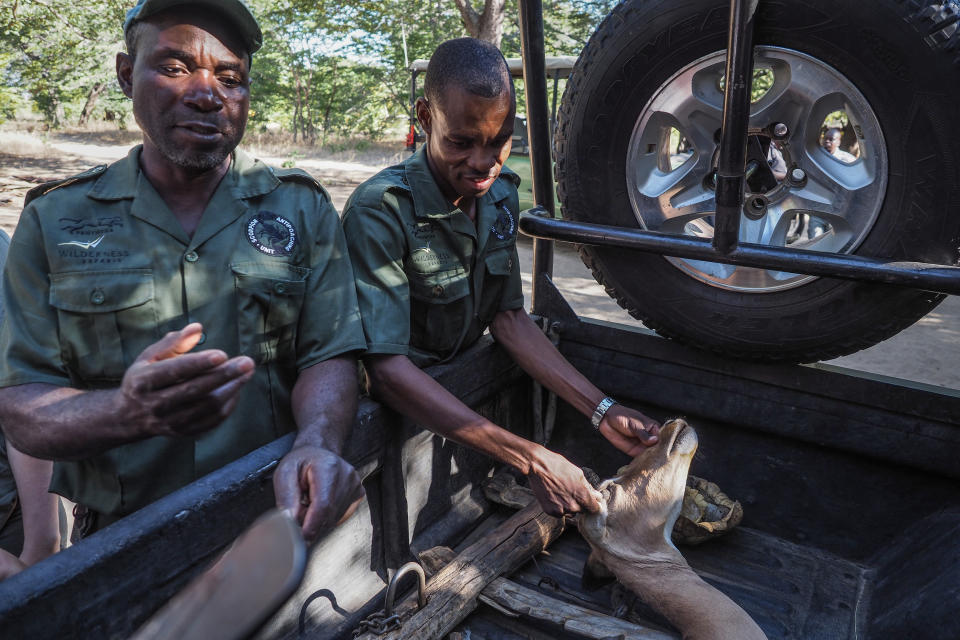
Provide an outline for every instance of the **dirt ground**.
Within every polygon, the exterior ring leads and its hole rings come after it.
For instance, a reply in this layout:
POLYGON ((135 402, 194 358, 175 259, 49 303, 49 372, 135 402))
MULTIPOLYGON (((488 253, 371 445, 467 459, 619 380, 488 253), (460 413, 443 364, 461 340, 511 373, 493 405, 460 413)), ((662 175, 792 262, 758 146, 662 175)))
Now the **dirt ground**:
MULTIPOLYGON (((138 133, 116 131, 49 135, 45 139, 33 133, 4 130, 0 132, 0 227, 10 233, 14 230, 27 190, 45 181, 68 177, 98 164, 110 163, 124 156, 138 138, 138 133)), ((960 317, 960 298, 950 297, 936 309, 911 327, 885 342, 850 356, 833 360, 827 364, 929 384, 960 389, 960 317)), ((347 151, 336 153, 298 153, 294 163, 318 178, 328 190, 338 210, 342 208, 355 186, 380 169, 401 159, 404 152, 378 149, 365 152, 347 151)), ((555 280, 575 310, 581 315, 633 325, 639 324, 617 305, 594 280, 570 246, 561 244, 556 253, 555 280)), ((280 166, 292 157, 271 149, 249 148, 251 152, 273 166, 280 166)), ((529 242, 520 242, 521 262, 524 266, 524 285, 529 298, 531 255, 529 242)))

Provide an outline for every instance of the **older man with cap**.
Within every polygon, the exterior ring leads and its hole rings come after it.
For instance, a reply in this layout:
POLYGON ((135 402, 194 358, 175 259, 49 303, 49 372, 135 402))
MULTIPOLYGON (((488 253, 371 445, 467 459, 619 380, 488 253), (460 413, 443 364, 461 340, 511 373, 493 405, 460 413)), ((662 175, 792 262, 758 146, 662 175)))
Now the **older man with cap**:
POLYGON ((273 477, 278 505, 296 513, 308 538, 347 516, 363 494, 357 473, 340 455, 356 410, 355 352, 364 348, 351 269, 337 215, 321 185, 301 170, 274 170, 237 150, 248 116, 251 56, 261 46, 261 29, 240 0, 143 0, 127 14, 124 30, 128 52, 116 55, 117 78, 143 133, 143 141, 124 160, 31 190, 12 242, 3 288, 8 318, 0 334, 0 422, 10 442, 29 455, 56 460, 50 489, 80 504, 77 533, 98 529, 297 427, 295 443, 273 477))

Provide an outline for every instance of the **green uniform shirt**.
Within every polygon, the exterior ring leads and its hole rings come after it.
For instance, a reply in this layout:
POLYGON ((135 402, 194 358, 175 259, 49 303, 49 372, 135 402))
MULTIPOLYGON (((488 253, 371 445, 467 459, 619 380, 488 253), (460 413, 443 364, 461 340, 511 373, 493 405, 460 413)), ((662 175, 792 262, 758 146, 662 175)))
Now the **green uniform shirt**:
POLYGON ((139 168, 140 146, 122 160, 56 185, 39 188, 45 194, 27 202, 12 241, 3 292, 8 319, 0 333, 0 387, 36 382, 87 389, 116 387, 135 357, 165 334, 196 320, 205 326, 201 349, 217 348, 232 356, 247 354, 258 364, 231 416, 220 426, 195 438, 153 438, 121 446, 89 459, 56 464, 51 489, 101 513, 123 516, 293 429, 294 425, 289 399, 299 371, 337 355, 364 348, 350 264, 336 212, 324 190, 304 172, 274 170, 240 152, 210 200, 191 239, 139 168))
POLYGON ((505 168, 488 192, 476 202, 476 223, 446 199, 434 180, 427 163, 425 146, 401 164, 385 169, 357 188, 348 202, 342 220, 354 270, 368 354, 406 354, 418 367, 445 361, 479 338, 497 312, 523 307, 523 292, 516 247, 519 177, 505 168))

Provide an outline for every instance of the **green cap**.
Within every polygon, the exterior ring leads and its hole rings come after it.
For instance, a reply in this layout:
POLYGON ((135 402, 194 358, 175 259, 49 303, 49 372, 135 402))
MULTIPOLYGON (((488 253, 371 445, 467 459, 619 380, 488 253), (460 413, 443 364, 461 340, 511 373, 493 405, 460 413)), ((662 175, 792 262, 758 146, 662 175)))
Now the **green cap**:
POLYGON ((192 7, 202 6, 213 10, 227 17, 238 30, 249 54, 254 53, 262 47, 262 32, 255 18, 247 6, 240 0, 140 0, 135 6, 127 12, 124 24, 124 35, 134 23, 172 7, 182 5, 188 5, 192 7))

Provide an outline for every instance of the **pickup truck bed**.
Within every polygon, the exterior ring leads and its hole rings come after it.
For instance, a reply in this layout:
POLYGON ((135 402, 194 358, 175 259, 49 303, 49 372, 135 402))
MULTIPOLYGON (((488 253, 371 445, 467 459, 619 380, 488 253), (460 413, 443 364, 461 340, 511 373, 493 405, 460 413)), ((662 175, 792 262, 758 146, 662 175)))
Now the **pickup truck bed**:
MULTIPOLYGON (((698 430, 701 445, 690 472, 713 481, 744 506, 744 523, 730 535, 684 552, 693 567, 743 606, 772 638, 960 638, 960 621, 954 613, 960 598, 960 463, 960 393, 827 367, 743 364, 695 352, 641 330, 581 319, 557 306, 552 317, 561 352, 608 393, 659 418, 683 414, 698 430)), ((0 584, 0 624, 5 638, 124 638, 137 628, 272 502, 271 468, 289 444, 289 437, 265 447, 100 532, 34 568, 0 584)), ((363 401, 347 456, 365 476, 368 499, 352 518, 313 546, 303 585, 259 633, 262 638, 348 638, 360 619, 381 607, 387 572, 411 558, 411 554, 438 545, 457 546, 490 517, 505 517, 505 508, 486 501, 480 485, 493 469, 487 460, 398 419, 371 401, 363 401), (326 588, 336 601, 309 596, 326 588)), ((486 338, 456 361, 430 370, 439 381, 490 418, 531 437, 546 435, 532 408, 533 385, 492 341, 486 338)), ((549 552, 511 578, 536 585, 541 571, 553 577, 564 591, 540 585, 549 595, 587 599, 609 614, 609 592, 582 593, 577 585, 586 548, 571 530, 549 552)), ((559 402, 549 445, 606 477, 624 462, 579 414, 559 402)), ((506 624, 509 619, 481 607, 464 625, 506 624)), ((518 620, 532 629, 527 637, 557 637, 556 629, 518 620)), ((475 637, 500 637, 477 628, 475 637)))

